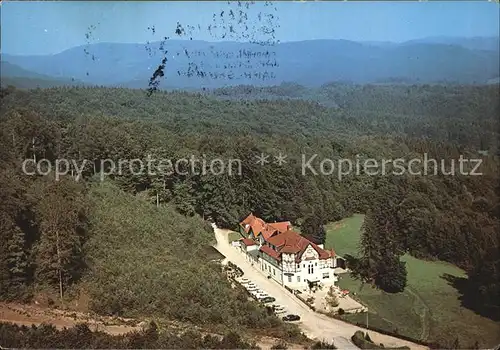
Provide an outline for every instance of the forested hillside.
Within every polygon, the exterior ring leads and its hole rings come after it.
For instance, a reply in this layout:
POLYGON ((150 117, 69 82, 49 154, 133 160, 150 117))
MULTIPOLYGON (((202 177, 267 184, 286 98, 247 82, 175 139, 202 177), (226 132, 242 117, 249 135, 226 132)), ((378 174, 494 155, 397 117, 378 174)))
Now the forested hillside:
MULTIPOLYGON (((2 90, 0 195, 2 238, 0 266, 2 299, 29 296, 34 286, 48 280, 55 289, 83 280, 87 281, 97 310, 109 313, 160 312, 179 319, 240 324, 248 326, 279 325, 261 315, 244 301, 228 297, 229 288, 216 271, 207 266, 195 268, 191 261, 198 248, 209 244, 209 235, 199 217, 212 220, 222 227, 233 228, 242 217, 252 211, 266 220, 291 220, 296 226, 313 219, 323 223, 341 219, 357 212, 368 214, 364 245, 386 253, 366 257, 371 261, 396 260, 404 252, 423 258, 447 260, 467 270, 473 283, 468 290, 476 308, 498 310, 498 266, 499 198, 497 153, 499 98, 497 86, 357 86, 329 85, 323 87, 321 99, 335 101, 336 107, 332 108, 310 101, 288 99, 290 93, 274 88, 284 99, 242 99, 222 100, 205 93, 161 92, 146 98, 146 91, 108 88, 58 88, 28 91, 2 90), (428 175, 370 175, 367 171, 343 176, 302 174, 301 159, 302 154, 320 159, 410 159, 427 157, 445 161, 448 171, 453 158, 481 159, 480 176, 434 174, 428 175), (97 184, 102 159, 146 159, 148 155, 173 160, 192 156, 241 160, 242 175, 187 174, 106 176, 113 184, 97 184), (69 175, 57 183, 47 176, 27 176, 22 173, 22 160, 33 157, 53 162, 57 159, 90 160, 79 182, 74 182, 69 175), (281 152, 287 155, 287 163, 281 166, 258 166, 255 156, 262 153, 277 155, 281 152), (153 275, 146 284, 155 295, 145 295, 131 285, 138 277, 153 275), (192 305, 177 309, 161 302, 168 300, 179 302, 185 299, 195 300, 192 305), (199 279, 200 274, 209 274, 214 282, 207 285, 199 279), (224 312, 235 307, 242 311, 241 315, 231 315, 224 312), (128 236, 140 249, 126 244, 128 236), (172 282, 163 286, 163 278, 172 282), (207 292, 197 296, 199 289, 207 292), (133 199, 132 194, 145 199, 133 199)), ((223 93, 241 96, 242 86, 223 93)))
POLYGON ((91 206, 89 239, 84 248, 92 271, 86 280, 93 310, 107 314, 128 315, 138 317, 144 314, 190 322, 194 324, 217 325, 223 324, 236 328, 242 325, 250 328, 271 329, 280 325, 277 318, 268 316, 264 309, 248 301, 245 295, 239 290, 233 290, 221 271, 220 264, 210 264, 206 249, 214 240, 211 227, 198 217, 188 218, 177 213, 170 204, 157 208, 123 192, 111 185, 98 183, 93 186, 90 194, 91 206), (131 280, 141 282, 131 284, 131 280))
POLYGON ((452 85, 363 85, 332 83, 323 85, 319 88, 309 88, 293 83, 285 83, 278 86, 268 87, 242 86, 231 88, 222 88, 209 91, 205 93, 223 100, 304 100, 315 102, 324 107, 337 108, 336 113, 330 113, 339 120, 347 119, 354 124, 351 132, 362 131, 367 134, 382 134, 389 132, 420 138, 428 138, 467 145, 483 150, 497 144, 498 126, 496 116, 500 115, 500 103, 498 99, 498 85, 487 87, 452 85))

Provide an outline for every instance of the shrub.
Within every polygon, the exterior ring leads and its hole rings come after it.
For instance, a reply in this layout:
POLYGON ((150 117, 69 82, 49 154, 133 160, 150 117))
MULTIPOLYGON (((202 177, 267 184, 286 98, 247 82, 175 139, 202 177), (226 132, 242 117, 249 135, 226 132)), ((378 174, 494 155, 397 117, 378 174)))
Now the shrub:
POLYGON ((316 341, 311 347, 311 349, 337 349, 337 347, 333 344, 328 343, 323 341, 316 341))
POLYGON ((194 348, 217 349, 256 349, 255 344, 250 344, 242 340, 239 334, 232 332, 221 339, 208 335, 203 338, 200 332, 191 330, 179 336, 166 331, 159 334, 154 323, 150 324, 148 330, 128 333, 123 335, 112 335, 102 332, 90 330, 87 325, 83 324, 68 329, 58 330, 53 325, 45 325, 28 327, 20 326, 10 323, 0 323, 0 338, 3 346, 10 348, 72 348, 79 349, 86 348, 119 349, 133 348, 138 349, 163 348, 190 349, 194 348))
POLYGON ((382 344, 378 345, 372 342, 368 334, 361 331, 356 331, 352 337, 351 338, 351 339, 355 345, 362 349, 393 349, 408 350, 411 348, 404 346, 406 347, 385 348, 382 344))
POLYGON ((339 301, 334 289, 333 286, 331 286, 327 294, 326 299, 327 304, 332 307, 336 307, 339 305, 339 301))
POLYGON ((279 341, 279 342, 275 344, 270 348, 273 349, 281 349, 286 350, 288 347, 287 343, 283 341, 279 341))

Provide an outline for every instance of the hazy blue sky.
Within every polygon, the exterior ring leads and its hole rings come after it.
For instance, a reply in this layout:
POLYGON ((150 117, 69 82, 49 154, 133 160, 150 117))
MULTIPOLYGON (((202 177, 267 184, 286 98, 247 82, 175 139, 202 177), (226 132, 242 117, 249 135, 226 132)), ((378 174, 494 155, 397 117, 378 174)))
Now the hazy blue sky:
MULTIPOLYGON (((193 39, 216 41, 205 28, 212 23, 212 15, 231 8, 237 9, 236 3, 230 6, 225 2, 83 2, 4 2, 1 6, 1 44, 3 53, 18 54, 42 54, 57 53, 69 48, 87 43, 86 34, 90 25, 96 25, 89 42, 117 42, 140 43, 159 40, 164 36, 175 37, 174 31, 178 20, 183 25, 189 24, 202 29, 193 31, 193 39), (155 36, 146 28, 153 25, 156 30, 155 36)), ((265 7, 263 2, 252 5, 248 11, 248 22, 256 25, 260 23, 257 18, 258 12, 275 13, 279 16, 280 27, 276 29, 276 37, 282 41, 294 41, 311 39, 332 38, 360 41, 391 41, 398 42, 430 36, 498 36, 499 26, 499 4, 484 1, 462 2, 316 2, 279 2, 270 7, 265 7)))

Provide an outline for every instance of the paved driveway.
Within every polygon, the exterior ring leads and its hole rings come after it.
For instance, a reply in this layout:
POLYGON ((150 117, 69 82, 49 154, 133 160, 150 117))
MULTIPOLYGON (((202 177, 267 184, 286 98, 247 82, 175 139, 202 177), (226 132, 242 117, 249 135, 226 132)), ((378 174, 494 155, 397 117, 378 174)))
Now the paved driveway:
MULTIPOLYGON (((319 314, 311 310, 282 286, 266 277, 257 269, 257 265, 252 266, 239 251, 228 242, 227 236, 230 231, 219 229, 214 227, 214 231, 217 242, 215 248, 229 260, 237 265, 243 270, 245 277, 252 281, 258 286, 276 299, 275 303, 281 305, 290 313, 299 315, 302 318, 298 324, 302 330, 309 338, 331 342, 335 342, 336 338, 343 342, 348 342, 354 332, 359 330, 367 331, 352 324, 331 318, 325 315, 319 314)), ((371 339, 376 343, 383 343, 386 347, 407 346, 413 349, 428 349, 427 347, 372 331, 369 331, 371 339)))

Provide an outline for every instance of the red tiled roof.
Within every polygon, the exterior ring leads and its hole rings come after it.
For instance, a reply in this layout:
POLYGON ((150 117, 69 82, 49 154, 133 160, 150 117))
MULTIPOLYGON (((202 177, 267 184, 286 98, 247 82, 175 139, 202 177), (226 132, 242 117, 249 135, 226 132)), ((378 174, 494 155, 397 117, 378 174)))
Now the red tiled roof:
MULTIPOLYGON (((280 261, 282 253, 291 253, 295 254, 298 261, 309 245, 318 253, 319 259, 323 260, 335 256, 333 249, 327 250, 321 248, 298 233, 291 230, 291 224, 289 221, 281 222, 267 223, 250 213, 240 224, 248 234, 251 229, 255 238, 262 233, 264 240, 276 248, 275 250, 266 245, 262 246, 259 250, 280 261)), ((246 238, 241 240, 247 246, 256 244, 253 240, 246 238)))
POLYGON ((268 225, 277 230, 280 232, 285 232, 291 228, 291 223, 288 221, 284 221, 286 222, 279 222, 269 223, 268 225))
POLYGON ((261 219, 255 216, 251 213, 239 224, 244 228, 244 229, 246 233, 249 233, 251 228, 255 238, 262 230, 264 230, 266 226, 266 223, 261 219))
POLYGON ((256 218, 253 214, 254 213, 250 213, 241 223, 240 221, 240 225, 244 225, 249 224, 256 218))
POLYGON ((249 233, 251 228, 255 238, 261 232, 265 241, 272 236, 276 231, 283 232, 287 230, 291 227, 291 223, 289 221, 283 222, 267 223, 263 220, 253 215, 251 212, 240 224, 244 229, 246 233, 249 233))
POLYGON ((296 254, 296 259, 299 261, 302 255, 310 244, 318 254, 320 260, 327 259, 336 255, 333 250, 329 251, 323 249, 318 246, 296 232, 288 230, 287 232, 280 233, 270 238, 267 242, 272 245, 276 247, 276 252, 280 255, 283 253, 291 253, 296 254))
POLYGON ((281 254, 274 250, 268 246, 262 245, 259 250, 264 253, 265 253, 273 258, 277 260, 281 260, 281 254))
POLYGON ((266 229, 266 223, 261 219, 260 218, 256 218, 250 226, 254 235, 254 237, 257 237, 259 233, 266 229))
POLYGON ((252 240, 248 238, 243 238, 239 240, 245 245, 248 246, 256 245, 256 243, 252 240))
POLYGON ((276 246, 281 252, 286 253, 298 253, 307 246, 310 242, 299 234, 293 231, 286 231, 270 238, 268 241, 271 245, 276 246))
POLYGON ((272 237, 274 233, 279 232, 278 230, 270 225, 266 225, 265 229, 261 232, 262 235, 265 241, 266 241, 271 237, 272 237))

